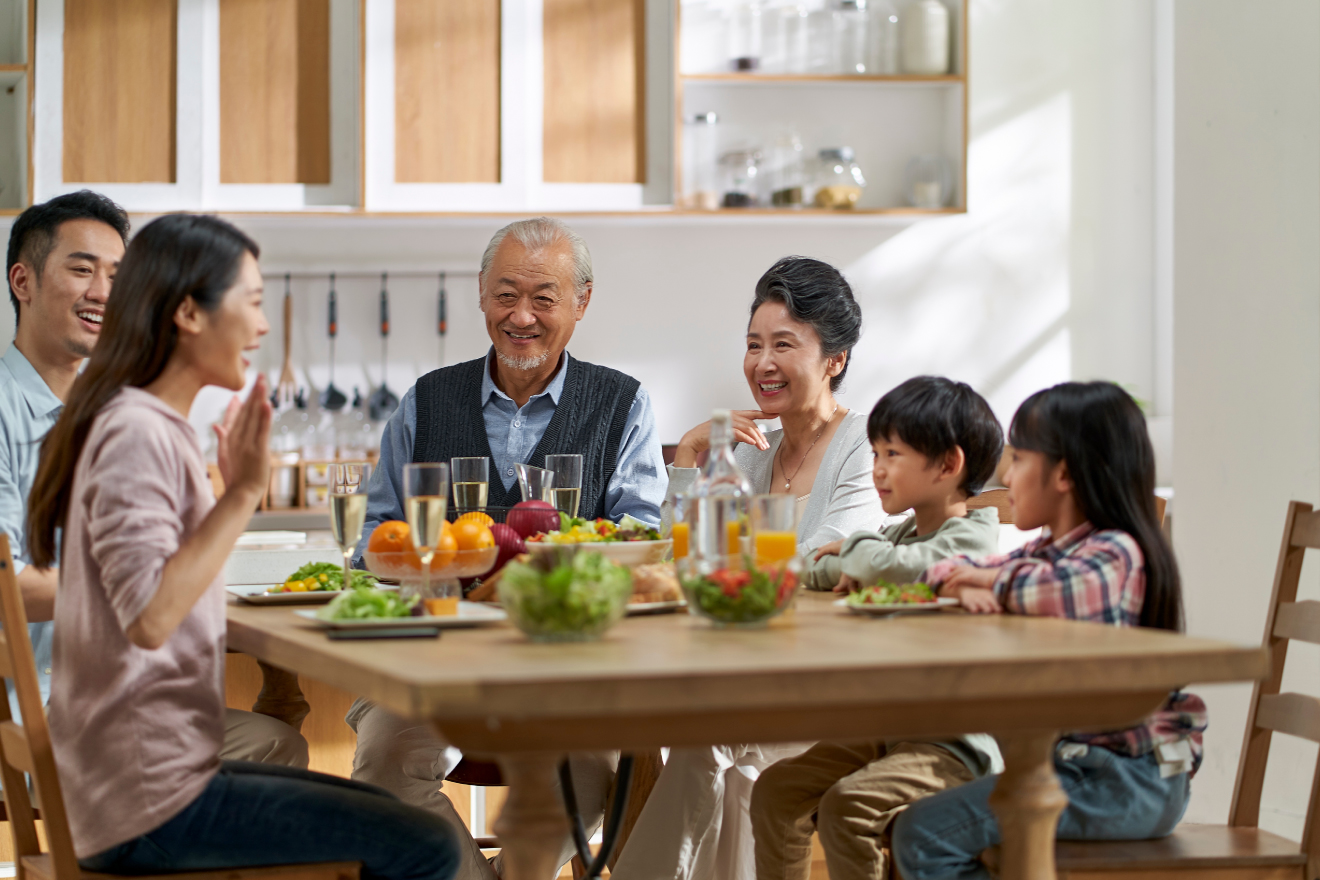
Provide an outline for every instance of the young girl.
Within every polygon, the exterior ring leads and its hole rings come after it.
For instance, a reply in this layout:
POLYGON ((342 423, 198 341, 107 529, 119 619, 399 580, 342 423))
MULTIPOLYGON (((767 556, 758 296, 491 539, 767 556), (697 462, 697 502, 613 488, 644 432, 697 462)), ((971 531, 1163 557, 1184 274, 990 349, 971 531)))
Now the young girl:
MULTIPOLYGON (((1009 432, 1013 456, 1005 478, 1017 525, 1023 530, 1045 526, 1041 536, 1014 553, 975 560, 957 556, 929 568, 924 579, 946 596, 958 597, 970 612, 1059 616, 1117 626, 1145 626, 1177 631, 1181 628, 1180 582, 1173 554, 1161 531, 1154 504, 1154 458, 1143 415, 1129 395, 1111 382, 1064 383, 1031 396, 1018 409, 1009 432)), ((1054 766, 1069 802, 1059 821, 1057 837, 1078 840, 1152 839, 1171 833, 1187 806, 1189 780, 1199 764, 1207 711, 1199 697, 1176 692, 1142 724, 1126 730, 1064 736, 1057 745, 1054 766)), ((989 878, 978 858, 981 851, 1000 842, 1000 832, 987 800, 997 780, 993 775, 913 803, 896 822, 892 849, 899 872, 908 880, 989 878)))
POLYGON ((203 385, 242 389, 249 352, 266 332, 257 246, 236 228, 212 216, 169 215, 145 225, 126 250, 105 312, 102 336, 45 442, 27 513, 33 563, 45 568, 57 562, 57 529, 64 528, 56 613, 50 726, 77 856, 86 871, 145 874, 324 861, 362 861, 362 877, 380 880, 451 880, 458 866, 457 838, 443 821, 370 786, 292 768, 219 760, 224 733, 225 596, 222 567, 267 486, 270 414, 265 377, 259 377, 245 404, 231 403, 218 438, 226 493, 216 502, 196 435, 186 417, 203 385))

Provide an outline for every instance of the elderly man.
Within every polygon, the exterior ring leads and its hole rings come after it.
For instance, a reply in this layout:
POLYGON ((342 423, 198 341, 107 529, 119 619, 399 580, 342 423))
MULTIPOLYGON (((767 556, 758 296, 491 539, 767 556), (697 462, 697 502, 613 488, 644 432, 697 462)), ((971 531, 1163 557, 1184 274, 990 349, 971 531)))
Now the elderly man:
MULTIPOLYGON (((431 372, 409 390, 385 429, 378 466, 372 475, 365 536, 380 522, 403 519, 402 468, 408 462, 447 462, 451 457, 484 456, 491 458, 489 504, 508 507, 521 499, 513 467, 517 462, 541 466, 547 454, 580 453, 584 460, 580 509, 582 516, 619 518, 626 514, 657 524, 667 482, 649 397, 636 380, 617 371, 573 359, 565 348, 591 300, 593 281, 590 255, 584 241, 560 221, 544 217, 512 223, 496 233, 481 258, 480 301, 492 347, 486 357, 431 372)), ((359 736, 352 778, 382 786, 408 803, 439 813, 459 829, 465 828, 442 790, 443 780, 462 755, 438 739, 428 724, 400 719, 364 700, 357 701, 345 719, 359 736)), ((578 756, 571 761, 578 801, 586 821, 595 825, 603 815, 614 760, 605 756, 578 756)), ((499 864, 487 865, 471 836, 461 880, 488 880, 499 864)), ((574 853, 571 838, 565 834, 561 864, 574 853)))

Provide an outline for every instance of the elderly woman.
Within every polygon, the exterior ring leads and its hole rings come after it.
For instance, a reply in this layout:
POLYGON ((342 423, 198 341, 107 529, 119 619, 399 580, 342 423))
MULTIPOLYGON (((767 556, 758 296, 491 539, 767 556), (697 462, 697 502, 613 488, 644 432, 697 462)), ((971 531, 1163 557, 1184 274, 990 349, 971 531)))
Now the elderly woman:
MULTIPOLYGON (((858 530, 878 528, 885 516, 871 478, 872 454, 866 431, 866 414, 843 409, 834 397, 846 373, 850 352, 860 337, 861 313, 847 282, 835 267, 813 259, 786 256, 769 269, 757 283, 747 331, 744 373, 758 409, 734 411, 735 458, 756 493, 791 493, 797 497, 799 511, 798 544, 803 554, 858 530), (779 418, 782 429, 763 434, 755 421, 779 418)), ((747 813, 751 789, 762 768, 806 749, 807 745, 746 745, 673 750, 613 872, 615 880, 750 880, 754 875, 751 828, 747 813)), ((684 434, 671 468, 666 510, 670 509, 675 495, 690 490, 697 477, 696 457, 710 446, 710 424, 705 422, 684 434)))

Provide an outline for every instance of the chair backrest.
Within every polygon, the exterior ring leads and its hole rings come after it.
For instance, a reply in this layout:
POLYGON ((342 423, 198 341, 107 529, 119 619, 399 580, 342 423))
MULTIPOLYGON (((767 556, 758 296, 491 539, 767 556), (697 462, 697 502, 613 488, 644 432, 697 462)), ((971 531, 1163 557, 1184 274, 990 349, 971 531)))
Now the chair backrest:
POLYGON ((1008 500, 1008 489, 1004 488, 985 490, 967 500, 967 508, 971 510, 992 507, 998 509, 1000 524, 1010 524, 1014 523, 1012 508, 1008 500))
MULTIPOLYGON (((1313 511, 1312 505, 1293 501, 1288 509, 1266 622, 1263 646, 1272 653, 1270 677, 1255 684, 1247 717, 1246 732, 1230 811, 1229 826, 1258 827, 1262 790, 1272 733, 1280 732, 1320 743, 1320 698, 1294 693, 1280 693, 1288 643, 1292 639, 1320 644, 1320 601, 1296 601, 1304 553, 1307 548, 1320 548, 1320 513, 1313 511)), ((1301 844, 1308 857, 1307 878, 1320 875, 1320 762, 1317 762, 1301 844)))
POLYGON ((27 620, 14 568, 7 536, 0 534, 0 639, 0 676, 15 687, 23 720, 21 724, 12 719, 8 699, 0 699, 0 776, 12 834, 19 880, 23 880, 22 858, 40 854, 33 807, 24 773, 31 774, 41 810, 56 880, 79 880, 81 873, 75 856, 38 683, 35 659, 27 627, 27 620))

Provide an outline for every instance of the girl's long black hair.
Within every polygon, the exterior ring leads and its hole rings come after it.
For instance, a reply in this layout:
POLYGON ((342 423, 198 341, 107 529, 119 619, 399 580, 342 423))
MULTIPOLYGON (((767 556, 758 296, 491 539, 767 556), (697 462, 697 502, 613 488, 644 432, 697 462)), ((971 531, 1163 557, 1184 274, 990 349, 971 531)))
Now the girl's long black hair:
POLYGON ((1174 554, 1162 531, 1155 505, 1155 460, 1143 412, 1129 394, 1111 382, 1069 382, 1035 393, 1019 407, 1011 424, 1009 442, 1014 448, 1041 453, 1053 464, 1064 460, 1074 485, 1077 502, 1088 521, 1098 529, 1119 529, 1131 535, 1143 552, 1147 589, 1139 619, 1143 626, 1179 631, 1183 628, 1180 578, 1174 554))

